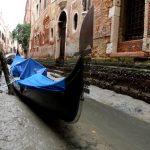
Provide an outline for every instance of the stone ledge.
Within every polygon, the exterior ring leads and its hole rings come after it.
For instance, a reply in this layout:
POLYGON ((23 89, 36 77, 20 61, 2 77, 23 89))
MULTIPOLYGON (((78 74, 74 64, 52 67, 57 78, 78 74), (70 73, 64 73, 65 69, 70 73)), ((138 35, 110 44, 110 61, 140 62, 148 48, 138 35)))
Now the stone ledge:
POLYGON ((108 56, 113 57, 136 57, 145 58, 150 57, 150 53, 142 52, 115 52, 117 53, 112 53, 108 56))

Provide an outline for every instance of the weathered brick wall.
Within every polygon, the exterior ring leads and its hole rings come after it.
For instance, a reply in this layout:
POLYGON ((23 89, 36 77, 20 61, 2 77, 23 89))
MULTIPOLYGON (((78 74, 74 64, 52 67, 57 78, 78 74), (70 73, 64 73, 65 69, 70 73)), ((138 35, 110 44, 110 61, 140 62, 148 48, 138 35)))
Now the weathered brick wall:
POLYGON ((32 0, 27 0, 26 3, 25 11, 24 20, 25 23, 30 23, 31 21, 31 10, 32 4, 32 0))
POLYGON ((105 56, 106 54, 106 50, 107 42, 108 44, 110 40, 111 28, 111 19, 108 17, 109 13, 109 8, 112 7, 113 3, 113 0, 92 0, 92 4, 94 5, 95 10, 94 31, 94 45, 92 53, 93 53, 92 56, 94 57, 98 57, 105 56))
POLYGON ((140 52, 142 49, 143 40, 134 40, 130 41, 120 42, 118 45, 118 52, 140 52))
MULTIPOLYGON (((47 6, 46 10, 43 10, 41 15, 38 20, 34 22, 32 26, 31 41, 32 56, 45 57, 49 56, 50 57, 54 57, 54 55, 59 58, 59 50, 60 52, 59 41, 60 41, 58 33, 58 23, 59 17, 62 11, 65 11, 67 18, 67 22, 65 50, 65 57, 69 57, 79 50, 79 37, 82 21, 85 16, 86 12, 83 11, 83 6, 81 0, 70 0, 66 1, 64 8, 61 8, 60 3, 65 1, 61 0, 53 0, 55 1, 47 0, 47 6), (35 44, 34 39, 35 33, 39 33, 39 40, 39 44, 38 48, 32 46, 35 44), (46 15, 50 17, 49 23, 47 23, 49 27, 45 31, 43 22, 46 17, 46 15), (78 21, 76 30, 73 29, 74 23, 74 16, 76 12, 78 15, 78 21), (50 31, 53 27, 54 38, 50 38, 50 31), (47 40, 48 41, 41 42, 40 41, 47 40)), ((94 46, 92 52, 92 58, 106 57, 106 50, 108 47, 109 43, 112 43, 112 41, 118 40, 118 37, 112 37, 113 30, 111 25, 113 24, 112 17, 109 16, 110 10, 112 7, 112 11, 115 1, 113 0, 91 0, 91 4, 94 5, 94 41, 94 46)), ((112 53, 125 52, 139 52, 139 56, 143 49, 149 51, 150 43, 150 16, 150 2, 146 2, 145 5, 147 10, 145 12, 144 36, 144 39, 131 41, 123 41, 122 33, 122 27, 123 29, 122 23, 119 23, 119 27, 113 27, 119 29, 115 32, 119 33, 119 42, 116 43, 116 48, 113 49, 112 53)), ((118 15, 119 16, 120 11, 118 11, 124 7, 117 7, 118 15)), ((121 14, 120 19, 124 21, 121 14)), ((35 0, 33 5, 35 5, 37 0, 35 0)), ((116 12, 111 11, 114 13, 116 12)))
POLYGON ((59 43, 60 41, 58 27, 58 23, 60 14, 64 11, 65 12, 67 17, 66 32, 65 54, 65 58, 71 56, 76 52, 79 50, 79 38, 80 30, 83 19, 85 15, 82 14, 83 10, 83 7, 80 0, 72 1, 66 1, 66 4, 64 5, 62 0, 57 0, 53 2, 49 1, 48 1, 47 5, 48 5, 46 9, 42 11, 40 17, 32 24, 31 37, 31 53, 30 55, 34 57, 56 57, 53 55, 59 56, 59 43), (76 31, 73 27, 74 27, 74 16, 77 12, 77 16, 78 15, 77 27, 76 31), (54 35, 52 39, 50 36, 51 28, 53 28, 53 33, 54 35), (35 35, 37 34, 39 35, 38 40, 39 41, 35 41, 35 35))
POLYGON ((91 57, 92 55, 92 58, 96 58, 105 57, 106 55, 106 46, 110 38, 111 37, 104 37, 102 38, 94 39, 93 44, 93 48, 92 53, 91 57))
MULTIPOLYGON (((76 52, 79 50, 79 37, 81 25, 86 13, 83 13, 83 6, 80 0, 72 1, 67 1, 66 5, 63 10, 61 10, 59 4, 62 0, 57 0, 52 3, 48 0, 48 6, 46 10, 42 11, 42 15, 32 24, 31 43, 31 55, 34 56, 46 57, 48 56, 53 57, 54 53, 54 51, 59 51, 59 48, 58 44, 59 40, 58 33, 58 20, 60 15, 62 11, 65 11, 67 16, 67 20, 66 39, 66 43, 65 56, 67 57, 71 56, 76 52), (76 31, 73 27, 74 25, 74 16, 76 12, 78 15, 78 20, 77 27, 76 31), (44 28, 44 24, 43 23, 45 18, 46 18, 46 14, 49 18, 49 22, 47 23, 49 27, 46 31, 44 28), (49 34, 50 36, 50 28, 53 27, 54 31, 54 35, 55 35, 53 39, 50 39, 49 34), (36 34, 39 34, 39 37, 38 46, 34 46, 35 44, 35 40, 34 38, 36 34), (47 39, 47 41, 42 42, 44 41, 43 40, 47 39), (47 49, 47 53, 46 55, 46 48, 47 49), (45 51, 44 53, 41 52, 45 51)), ((106 50, 106 46, 110 39, 111 21, 111 19, 107 17, 109 13, 109 9, 112 5, 112 1, 114 0, 92 0, 92 6, 93 4, 95 9, 94 24, 94 42, 93 55, 91 56, 96 57, 105 56, 106 50)), ((59 52, 55 52, 58 53, 59 56, 59 52)))
POLYGON ((92 0, 92 4, 94 5, 95 13, 94 11, 95 15, 94 28, 94 37, 97 38, 103 37, 110 36, 110 29, 111 31, 110 24, 111 26, 111 21, 108 16, 109 14, 109 9, 112 5, 112 1, 114 0, 92 0))
POLYGON ((81 5, 81 1, 79 0, 75 0, 77 1, 70 1, 70 3, 68 3, 68 8, 67 6, 68 12, 68 23, 66 44, 66 57, 69 57, 74 55, 74 53, 79 51, 79 39, 81 26, 83 19, 85 15, 81 13, 83 12, 83 6, 81 5), (78 16, 77 27, 75 31, 74 27, 74 15, 77 14, 78 16))
MULTIPOLYGON (((48 6, 45 10, 41 10, 41 16, 33 22, 32 21, 31 36, 31 41, 30 45, 31 43, 31 47, 30 56, 33 57, 40 57, 44 58, 49 57, 53 57, 51 56, 55 54, 54 53, 51 49, 52 45, 49 40, 49 33, 50 27, 49 29, 50 21, 50 7, 48 6), (35 38, 36 36, 36 40, 35 38)), ((34 6, 36 4, 35 2, 34 6)), ((35 18, 35 13, 34 16, 35 18)))

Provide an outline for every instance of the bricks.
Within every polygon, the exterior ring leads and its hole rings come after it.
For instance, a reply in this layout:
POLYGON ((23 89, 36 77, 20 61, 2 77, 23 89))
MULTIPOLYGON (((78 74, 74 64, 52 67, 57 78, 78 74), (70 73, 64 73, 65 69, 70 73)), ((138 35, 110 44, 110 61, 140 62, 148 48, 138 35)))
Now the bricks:
POLYGON ((95 20, 94 24, 95 22, 94 27, 94 38, 99 38, 103 37, 110 36, 110 32, 111 22, 110 18, 108 17, 109 13, 109 7, 113 6, 112 5, 112 0, 93 0, 92 3, 94 5, 95 11, 95 20))
POLYGON ((141 52, 142 50, 142 48, 143 40, 134 40, 130 41, 120 42, 118 46, 118 52, 141 52))
POLYGON ((139 52, 120 52, 112 53, 108 56, 113 57, 140 57, 141 58, 150 57, 150 54, 149 53, 141 52, 143 51, 139 52))
MULTIPOLYGON (((73 56, 75 52, 78 52, 79 48, 79 38, 82 22, 86 14, 86 11, 83 11, 83 5, 80 0, 71 1, 73 0, 64 1, 66 5, 60 6, 60 2, 63 0, 58 0, 52 1, 48 0, 47 6, 44 11, 41 5, 41 10, 40 15, 38 19, 34 19, 35 13, 32 9, 32 24, 31 41, 30 46, 31 44, 31 51, 36 51, 36 56, 37 54, 39 58, 41 54, 37 52, 49 48, 46 55, 49 56, 49 53, 54 52, 54 58, 58 58, 60 54, 60 45, 59 20, 60 14, 64 11, 66 14, 67 20, 65 46, 65 58, 73 56), (77 30, 74 29, 74 15, 76 14, 78 15, 77 30), (50 37, 52 28, 53 30, 54 38, 50 37), (35 42, 35 37, 38 33, 38 41, 35 42), (36 42, 38 43, 35 47, 36 42), (38 51, 37 49, 38 46, 38 51)), ((115 54, 115 56, 121 57, 122 55, 125 56, 133 57, 137 56, 142 57, 147 54, 141 51, 144 50, 144 44, 148 52, 148 40, 144 40, 143 39, 130 41, 124 41, 124 35, 123 17, 121 21, 120 20, 122 16, 120 12, 123 7, 125 7, 122 0, 91 0, 91 5, 94 5, 94 33, 92 57, 94 58, 107 57, 106 52, 108 52, 108 45, 113 45, 109 51, 110 56, 115 54), (120 53, 117 56, 116 53, 120 53)), ((144 4, 147 10, 147 15, 144 16, 148 18, 144 26, 144 37, 145 39, 149 36, 150 24, 150 2, 148 1, 144 4)), ((39 0, 35 0, 32 4, 34 9, 37 4, 39 0)))

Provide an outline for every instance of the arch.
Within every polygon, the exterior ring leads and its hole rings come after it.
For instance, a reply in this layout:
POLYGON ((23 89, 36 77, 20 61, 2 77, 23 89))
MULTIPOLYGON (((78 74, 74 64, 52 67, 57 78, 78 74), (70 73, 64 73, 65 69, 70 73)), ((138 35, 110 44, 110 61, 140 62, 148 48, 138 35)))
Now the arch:
POLYGON ((76 12, 74 15, 73 22, 73 26, 74 30, 76 30, 78 25, 78 14, 76 12))
POLYGON ((59 40, 60 44, 60 53, 59 57, 60 61, 64 61, 65 51, 65 47, 66 33, 66 28, 67 20, 67 16, 65 11, 61 12, 61 13, 59 17, 58 24, 58 31, 60 42, 59 40))

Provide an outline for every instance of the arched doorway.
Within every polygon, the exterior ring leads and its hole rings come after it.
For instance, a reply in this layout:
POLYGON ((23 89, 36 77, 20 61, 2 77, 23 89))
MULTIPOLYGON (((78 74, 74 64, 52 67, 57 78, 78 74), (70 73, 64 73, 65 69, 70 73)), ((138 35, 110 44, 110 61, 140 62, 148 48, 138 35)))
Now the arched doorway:
POLYGON ((67 20, 66 13, 63 11, 60 15, 58 25, 59 32, 60 46, 60 53, 59 58, 60 62, 64 63, 62 62, 64 62, 65 50, 65 46, 66 32, 66 24, 67 20))

